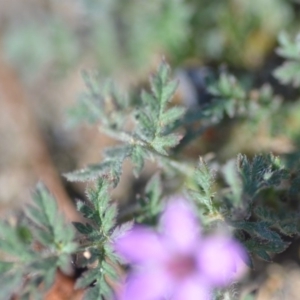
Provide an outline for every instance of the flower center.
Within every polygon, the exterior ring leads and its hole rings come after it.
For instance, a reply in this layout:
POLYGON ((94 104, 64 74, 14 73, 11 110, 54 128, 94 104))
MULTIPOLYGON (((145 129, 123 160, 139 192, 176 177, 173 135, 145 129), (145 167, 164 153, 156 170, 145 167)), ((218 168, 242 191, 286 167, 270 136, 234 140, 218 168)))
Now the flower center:
POLYGON ((177 280, 180 280, 188 276, 196 270, 196 264, 195 260, 192 256, 182 255, 174 255, 167 264, 166 266, 167 270, 171 275, 173 277, 177 280))

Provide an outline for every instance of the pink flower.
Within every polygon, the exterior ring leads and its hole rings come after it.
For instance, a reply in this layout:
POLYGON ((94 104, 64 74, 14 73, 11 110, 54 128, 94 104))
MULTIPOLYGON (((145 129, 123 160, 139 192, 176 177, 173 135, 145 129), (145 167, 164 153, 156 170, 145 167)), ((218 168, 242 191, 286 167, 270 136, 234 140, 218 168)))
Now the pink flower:
POLYGON ((226 285, 236 278, 240 270, 240 263, 246 259, 246 253, 240 244, 227 236, 218 236, 200 237, 199 225, 191 207, 184 202, 178 200, 169 203, 166 210, 162 216, 160 222, 162 233, 158 233, 145 227, 137 226, 117 241, 115 247, 120 254, 135 266, 128 279, 123 293, 120 298, 124 300, 161 300, 165 299, 180 300, 194 300, 209 299, 211 291, 214 287, 221 287, 226 285))

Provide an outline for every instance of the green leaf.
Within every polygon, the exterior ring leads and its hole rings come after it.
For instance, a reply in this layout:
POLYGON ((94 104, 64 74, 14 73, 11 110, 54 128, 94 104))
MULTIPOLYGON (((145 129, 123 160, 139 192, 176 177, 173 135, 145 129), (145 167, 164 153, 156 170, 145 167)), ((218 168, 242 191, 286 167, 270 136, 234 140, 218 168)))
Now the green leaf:
POLYGON ((124 160, 126 157, 130 156, 133 148, 131 145, 120 145, 122 146, 117 146, 109 148, 106 148, 104 151, 104 155, 112 159, 124 160))
POLYGON ((96 222, 97 223, 101 222, 100 221, 99 217, 94 209, 93 209, 89 206, 85 204, 81 201, 77 201, 77 210, 86 218, 96 222))
POLYGON ((141 97, 141 99, 144 105, 151 107, 151 111, 158 111, 160 107, 159 103, 155 98, 155 96, 150 93, 144 90, 142 90, 141 97))
POLYGON ((81 277, 77 279, 75 286, 76 289, 86 288, 88 286, 92 283, 97 279, 97 276, 99 272, 99 269, 97 268, 95 269, 91 269, 85 272, 81 277))
POLYGON ((59 243, 67 244, 72 241, 74 236, 74 232, 70 224, 66 224, 63 216, 57 213, 57 206, 55 200, 49 192, 42 184, 38 184, 36 193, 34 195, 34 199, 35 207, 31 206, 26 212, 29 219, 33 221, 37 226, 35 230, 35 234, 40 238, 39 240, 43 242, 45 246, 49 246, 52 242, 55 246, 58 242, 59 243))
POLYGON ((0 248, 9 255, 4 258, 8 261, 0 262, 0 285, 6 285, 1 291, 1 295, 5 295, 6 299, 10 299, 10 292, 21 298, 38 299, 42 299, 41 293, 50 288, 53 283, 57 267, 65 271, 69 267, 70 259, 70 255, 76 251, 77 245, 73 242, 74 234, 71 224, 66 224, 63 217, 57 213, 57 207, 55 200, 44 186, 40 182, 34 195, 34 203, 28 207, 26 216, 18 226, 11 226, 6 222, 1 222, 0 243, 0 248))
POLYGON ((165 125, 166 124, 171 124, 178 120, 178 119, 182 118, 185 113, 186 109, 183 107, 171 107, 171 108, 167 110, 163 113, 162 112, 161 118, 161 122, 164 127, 165 125))
POLYGON ((56 221, 57 215, 57 207, 55 199, 50 194, 43 184, 39 183, 37 186, 36 191, 33 198, 37 208, 38 208, 39 212, 34 212, 39 215, 39 220, 43 219, 43 221, 41 222, 37 221, 37 219, 32 220, 37 222, 37 225, 43 226, 50 227, 54 226, 56 221))
POLYGON ((280 47, 276 49, 277 54, 287 59, 296 60, 300 60, 300 42, 298 37, 296 37, 294 41, 292 41, 286 32, 281 32, 278 37, 278 42, 279 40, 280 47))
POLYGON ((150 141, 154 138, 155 134, 156 127, 152 125, 157 121, 152 119, 150 115, 145 112, 142 111, 142 110, 137 114, 136 112, 135 117, 138 122, 139 126, 137 131, 138 135, 142 137, 145 141, 150 141))
POLYGON ((256 237, 251 237, 251 239, 247 239, 249 240, 243 242, 244 245, 249 251, 252 255, 257 255, 261 258, 265 260, 270 262, 271 260, 269 254, 280 253, 284 251, 291 244, 286 242, 280 241, 265 241, 260 239, 256 237))
POLYGON ((116 281, 119 280, 119 275, 117 273, 115 268, 110 264, 105 261, 102 262, 102 267, 105 272, 111 279, 116 281))
POLYGON ((75 287, 76 289, 83 288, 87 287, 93 283, 93 287, 91 287, 86 291, 84 299, 102 299, 102 295, 107 299, 112 299, 113 296, 112 289, 108 284, 104 276, 104 274, 108 275, 111 279, 111 272, 116 279, 116 274, 113 270, 111 266, 104 261, 95 269, 91 269, 85 272, 82 277, 77 280, 75 287))
POLYGON ((143 196, 139 200, 139 204, 141 205, 142 211, 136 218, 136 221, 139 223, 148 224, 152 226, 156 224, 159 216, 164 208, 163 203, 161 200, 163 191, 161 173, 155 173, 148 182, 145 188, 145 192, 143 196))
POLYGON ((160 105, 162 107, 161 110, 163 110, 169 98, 167 95, 171 95, 173 90, 172 86, 174 86, 174 84, 170 86, 166 89, 164 88, 167 84, 169 79, 170 73, 170 69, 168 65, 164 62, 162 62, 159 67, 157 73, 150 79, 151 89, 154 95, 159 99, 160 105))
POLYGON ((202 158, 200 158, 198 166, 195 172, 195 179, 197 186, 197 190, 193 191, 189 191, 191 194, 196 203, 199 204, 203 205, 205 208, 209 213, 213 213, 215 210, 215 208, 213 204, 214 192, 213 193, 214 176, 202 158))
POLYGON ((72 223, 79 233, 87 235, 93 232, 94 230, 92 226, 90 224, 86 223, 85 225, 79 222, 72 222, 72 223))
POLYGON ((295 87, 299 87, 300 85, 300 62, 288 61, 287 61, 275 70, 273 74, 282 84, 291 84, 295 87))
POLYGON ((68 173, 65 173, 64 176, 70 181, 79 181, 84 182, 89 181, 93 181, 102 176, 106 174, 108 170, 111 170, 114 166, 114 162, 113 162, 109 160, 98 164, 91 165, 86 168, 72 172, 68 173))
POLYGON ((243 188, 242 186, 242 182, 237 170, 236 163, 234 160, 231 160, 227 162, 223 168, 223 172, 225 181, 226 181, 230 188, 232 204, 237 205, 241 203, 242 197, 243 188))
POLYGON ((149 199, 152 204, 153 207, 156 207, 162 196, 163 189, 162 186, 162 179, 160 173, 155 173, 151 178, 147 184, 145 188, 146 197, 149 199))
POLYGON ((265 250, 258 250, 254 253, 262 259, 268 262, 272 262, 272 260, 268 254, 265 250))
POLYGON ((170 135, 159 137, 155 137, 153 141, 151 143, 152 147, 159 153, 164 155, 168 155, 167 149, 175 147, 180 141, 182 137, 176 134, 168 134, 170 135))
POLYGON ((108 207, 110 199, 109 196, 108 192, 109 184, 106 180, 100 179, 98 179, 95 185, 95 189, 89 188, 86 192, 88 197, 98 212, 99 213, 106 209, 108 207))
POLYGON ((141 172, 144 166, 146 154, 142 147, 138 146, 135 146, 131 154, 131 158, 132 162, 134 165, 134 169, 133 171, 135 176, 138 177, 138 176, 141 172))
POLYGON ((29 260, 33 258, 34 254, 29 248, 29 247, 28 243, 21 238, 18 232, 18 229, 16 228, 11 227, 7 222, 1 221, 0 220, 0 225, 1 229, 0 234, 0 249, 4 252, 10 255, 18 257, 20 260, 24 261, 29 260))
POLYGON ((119 226, 118 226, 112 231, 111 236, 110 236, 112 240, 116 240, 124 235, 128 231, 132 228, 133 224, 133 222, 129 221, 131 222, 128 222, 124 223, 119 226))
POLYGON ((117 208, 116 204, 113 203, 109 205, 105 211, 105 212, 103 215, 102 225, 102 229, 104 233, 108 233, 115 225, 116 224, 117 208))
POLYGON ((267 223, 272 224, 276 222, 276 216, 270 210, 265 207, 259 206, 260 207, 256 207, 254 211, 257 216, 264 221, 269 222, 267 223))
POLYGON ((282 241, 280 235, 276 232, 272 230, 269 228, 270 224, 269 223, 264 221, 257 222, 237 221, 233 221, 235 222, 231 222, 232 226, 238 229, 240 229, 244 230, 250 234, 265 240, 268 241, 275 241, 280 242, 282 241))
POLYGON ((287 178, 288 174, 281 164, 280 160, 276 157, 271 154, 265 155, 256 155, 250 163, 245 155, 239 155, 237 159, 237 163, 238 169, 242 179, 244 188, 244 192, 253 198, 262 188, 271 186, 275 186, 279 185, 282 180, 287 178))
POLYGON ((287 61, 277 68, 273 73, 276 78, 283 84, 291 84, 295 87, 300 87, 300 41, 298 35, 293 42, 285 32, 281 32, 278 38, 280 45, 276 52, 281 56, 287 59, 287 61))
POLYGON ((178 82, 176 81, 171 81, 165 85, 162 90, 161 93, 160 98, 161 96, 161 112, 164 108, 165 109, 167 103, 170 102, 178 86, 178 82))
MULTIPOLYGON (((168 107, 167 103, 171 101, 172 97, 176 90, 178 83, 174 81, 170 80, 170 67, 163 61, 157 71, 150 80, 151 93, 143 91, 141 97, 142 103, 135 109, 128 107, 128 100, 125 105, 121 100, 120 96, 113 92, 111 88, 104 89, 109 92, 102 91, 94 77, 86 76, 86 84, 89 90, 87 107, 92 111, 94 110, 99 119, 101 131, 124 143, 122 144, 105 150, 104 154, 105 158, 103 162, 91 165, 81 170, 64 174, 69 181, 92 181, 101 177, 116 186, 121 178, 123 161, 127 158, 131 158, 134 165, 134 173, 136 176, 141 172, 146 158, 160 155, 168 155, 168 151, 176 146, 183 137, 171 130, 175 122, 184 116, 185 110, 183 107, 168 107), (136 125, 132 132, 124 130, 131 124, 127 113, 135 117, 136 125), (118 119, 126 120, 120 128, 118 119)), ((96 118, 93 115, 91 119, 96 118)))
POLYGON ((69 173, 63 175, 70 181, 81 181, 85 182, 88 181, 93 181, 101 177, 105 178, 111 183, 115 186, 116 186, 119 181, 122 171, 122 165, 123 161, 114 159, 112 160, 108 159, 110 160, 108 160, 96 165, 91 165, 84 169, 69 173))
POLYGON ((50 265, 47 269, 44 275, 43 281, 45 290, 49 290, 53 284, 55 279, 56 272, 57 270, 56 265, 50 265))
POLYGON ((104 299, 101 297, 104 297, 106 299, 113 299, 113 294, 111 289, 104 279, 103 280, 102 278, 100 283, 95 285, 93 288, 89 288, 86 292, 84 296, 84 298, 85 300, 96 299, 104 299))
POLYGON ((244 90, 240 84, 234 76, 222 73, 218 81, 214 84, 209 87, 209 92, 217 98, 213 103, 206 108, 205 114, 207 114, 218 121, 222 119, 225 113, 232 118, 238 113, 245 109, 245 104, 246 94, 244 90))

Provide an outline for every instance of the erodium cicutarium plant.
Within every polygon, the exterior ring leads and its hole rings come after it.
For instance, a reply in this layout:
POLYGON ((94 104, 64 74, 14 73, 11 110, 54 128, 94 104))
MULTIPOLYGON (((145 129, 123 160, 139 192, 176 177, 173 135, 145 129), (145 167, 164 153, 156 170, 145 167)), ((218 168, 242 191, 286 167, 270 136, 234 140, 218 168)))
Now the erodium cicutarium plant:
POLYGON ((119 298, 123 300, 156 300, 165 299, 180 300, 211 299, 210 293, 214 287, 223 287, 239 277, 245 264, 242 262, 246 260, 246 252, 238 242, 227 236, 219 235, 201 236, 199 225, 190 205, 182 198, 177 198, 170 201, 161 217, 158 232, 140 225, 135 227, 118 240, 115 245, 116 249, 133 267, 127 280, 124 289, 119 298))
MULTIPOLYGON (((25 213, 16 222, 0 221, 0 300, 12 299, 17 295, 21 299, 44 299, 45 294, 53 285, 58 269, 66 273, 72 268, 81 272, 76 279, 75 289, 84 289, 83 299, 90 300, 163 300, 237 299, 240 288, 232 283, 240 280, 247 266, 252 269, 259 259, 270 263, 278 253, 285 251, 300 236, 299 211, 300 180, 299 149, 299 130, 288 128, 289 115, 299 120, 298 106, 285 106, 276 96, 271 86, 265 85, 253 92, 231 75, 223 73, 207 87, 212 98, 206 105, 192 108, 172 102, 179 83, 171 79, 171 70, 164 60, 149 80, 149 88, 138 94, 127 96, 119 92, 111 82, 105 84, 98 76, 85 73, 86 92, 81 95, 77 105, 71 111, 73 123, 86 121, 98 127, 100 131, 119 142, 103 151, 103 159, 79 170, 64 174, 69 181, 94 182, 87 185, 86 193, 75 202, 82 218, 76 222, 66 222, 58 212, 55 200, 43 185, 39 184, 32 203, 26 206, 25 213), (259 124, 276 125, 275 129, 289 134, 296 139, 294 151, 280 156, 269 153, 238 154, 236 158, 225 159, 217 153, 198 152, 194 158, 184 154, 184 148, 210 129, 221 132, 224 139, 231 140, 225 129, 226 124, 235 127, 239 125, 252 135, 260 130, 259 124), (138 193, 135 189, 124 205, 111 195, 123 176, 123 165, 125 161, 131 161, 132 173, 138 178, 145 178, 147 182, 138 193), (153 174, 144 175, 149 162, 154 166, 153 174), (232 236, 221 234, 216 228, 223 228, 222 232, 231 232, 232 236), (121 280, 124 284, 121 290, 115 288, 121 280), (186 195, 173 197, 166 201, 169 195, 186 195)), ((275 74, 282 83, 290 82, 299 87, 299 39, 293 42, 285 35, 281 35, 279 53, 289 60, 275 74)))

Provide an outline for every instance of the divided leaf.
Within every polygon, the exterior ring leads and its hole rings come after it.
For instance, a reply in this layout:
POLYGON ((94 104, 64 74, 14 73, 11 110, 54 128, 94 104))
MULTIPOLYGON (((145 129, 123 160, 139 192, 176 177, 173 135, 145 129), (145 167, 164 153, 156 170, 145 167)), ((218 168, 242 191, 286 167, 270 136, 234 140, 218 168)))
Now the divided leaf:
POLYGON ((175 147, 179 142, 182 137, 176 133, 168 132, 168 128, 172 127, 176 121, 183 117, 185 113, 185 109, 182 107, 168 107, 168 104, 172 99, 177 87, 178 83, 169 79, 170 75, 170 68, 164 61, 160 66, 156 74, 151 78, 150 82, 152 94, 144 91, 142 93, 141 99, 143 103, 143 106, 139 108, 136 118, 137 127, 136 128, 136 135, 149 144, 149 146, 159 153, 164 155, 168 155, 168 150, 175 147))
POLYGON ((163 204, 161 200, 163 191, 162 185, 162 181, 160 173, 154 174, 146 185, 144 195, 140 199, 139 203, 142 209, 140 214, 136 218, 136 222, 151 225, 155 225, 159 216, 163 209, 163 204))
POLYGON ((77 245, 73 242, 74 234, 71 224, 66 224, 62 216, 57 213, 57 206, 54 199, 43 185, 39 183, 33 198, 35 203, 26 207, 26 216, 21 223, 11 227, 7 222, 1 222, 0 243, 0 250, 5 253, 3 260, 0 263, 0 285, 5 288, 2 289, 0 299, 10 299, 13 294, 25 298, 42 299, 42 293, 48 290, 53 284, 57 268, 65 270, 70 260, 70 255, 76 251, 77 245), (26 277, 26 285, 23 284, 26 277))
POLYGON ((69 117, 69 123, 72 125, 76 125, 82 121, 86 121, 91 124, 100 123, 110 128, 117 129, 121 129, 126 120, 126 115, 124 112, 128 109, 129 103, 127 96, 118 92, 113 83, 109 80, 104 81, 104 83, 101 82, 101 78, 96 74, 91 74, 83 71, 82 76, 86 86, 86 91, 80 95, 77 105, 76 105, 68 111, 69 117))
POLYGON ((279 35, 278 39, 280 46, 277 50, 277 54, 288 60, 274 71, 274 76, 283 84, 291 84, 295 87, 300 87, 300 41, 298 36, 292 41, 288 35, 284 31, 279 35))
POLYGON ((145 158, 147 154, 145 150, 140 146, 136 145, 133 149, 131 153, 131 160, 134 166, 133 172, 136 177, 140 174, 144 166, 145 160, 145 158))
POLYGON ((78 108, 83 110, 82 114, 87 114, 87 118, 93 121, 97 119, 100 124, 100 130, 106 134, 122 142, 122 144, 104 151, 104 160, 100 163, 88 166, 81 170, 64 174, 69 181, 92 181, 103 177, 115 186, 118 184, 122 171, 122 165, 125 159, 130 158, 135 166, 133 171, 136 176, 140 173, 144 165, 144 161, 149 158, 167 156, 170 149, 176 147, 182 138, 182 134, 174 133, 174 124, 185 115, 185 108, 181 107, 169 107, 168 103, 171 101, 177 87, 178 83, 170 80, 170 68, 164 61, 159 67, 156 74, 151 77, 150 81, 151 93, 143 91, 141 95, 141 104, 135 109, 129 107, 127 100, 125 105, 113 88, 100 88, 97 79, 86 74, 85 81, 88 88, 88 93, 82 103, 84 105, 78 108), (126 124, 130 124, 128 116, 135 116, 136 126, 130 131, 125 131, 126 124), (122 123, 118 121, 122 119, 122 123))
POLYGON ((244 90, 240 84, 234 76, 223 73, 215 84, 209 87, 209 91, 213 96, 217 98, 211 105, 207 106, 205 113, 218 120, 222 119, 226 113, 231 118, 235 116, 240 111, 245 109, 246 94, 244 90))
POLYGON ((214 177, 213 173, 209 169, 207 165, 204 161, 201 157, 199 161, 198 167, 195 172, 195 179, 197 186, 197 190, 193 191, 189 191, 194 199, 196 204, 199 204, 203 206, 206 211, 210 214, 214 213, 216 209, 213 203, 214 193, 213 191, 214 177))
POLYGON ((243 182, 244 192, 252 198, 258 193, 260 189, 264 187, 275 186, 279 185, 282 180, 287 178, 288 174, 286 170, 283 167, 278 157, 276 157, 271 154, 265 155, 256 155, 250 163, 245 155, 239 155, 237 159, 238 170, 241 176, 243 182))
POLYGON ((133 226, 131 222, 125 223, 119 226, 116 225, 117 211, 116 204, 112 202, 109 196, 109 183, 105 180, 99 178, 94 187, 87 190, 87 196, 90 203, 85 203, 79 202, 78 207, 79 211, 82 212, 89 222, 85 223, 75 222, 73 224, 82 237, 82 249, 81 258, 77 265, 84 267, 88 267, 88 270, 84 273, 82 277, 77 280, 76 288, 88 288, 85 294, 85 299, 102 299, 103 296, 106 299, 112 299, 113 291, 111 283, 119 279, 119 275, 117 271, 117 265, 119 261, 118 255, 114 252, 113 242, 119 238, 133 226), (93 264, 93 268, 88 266, 93 264))

